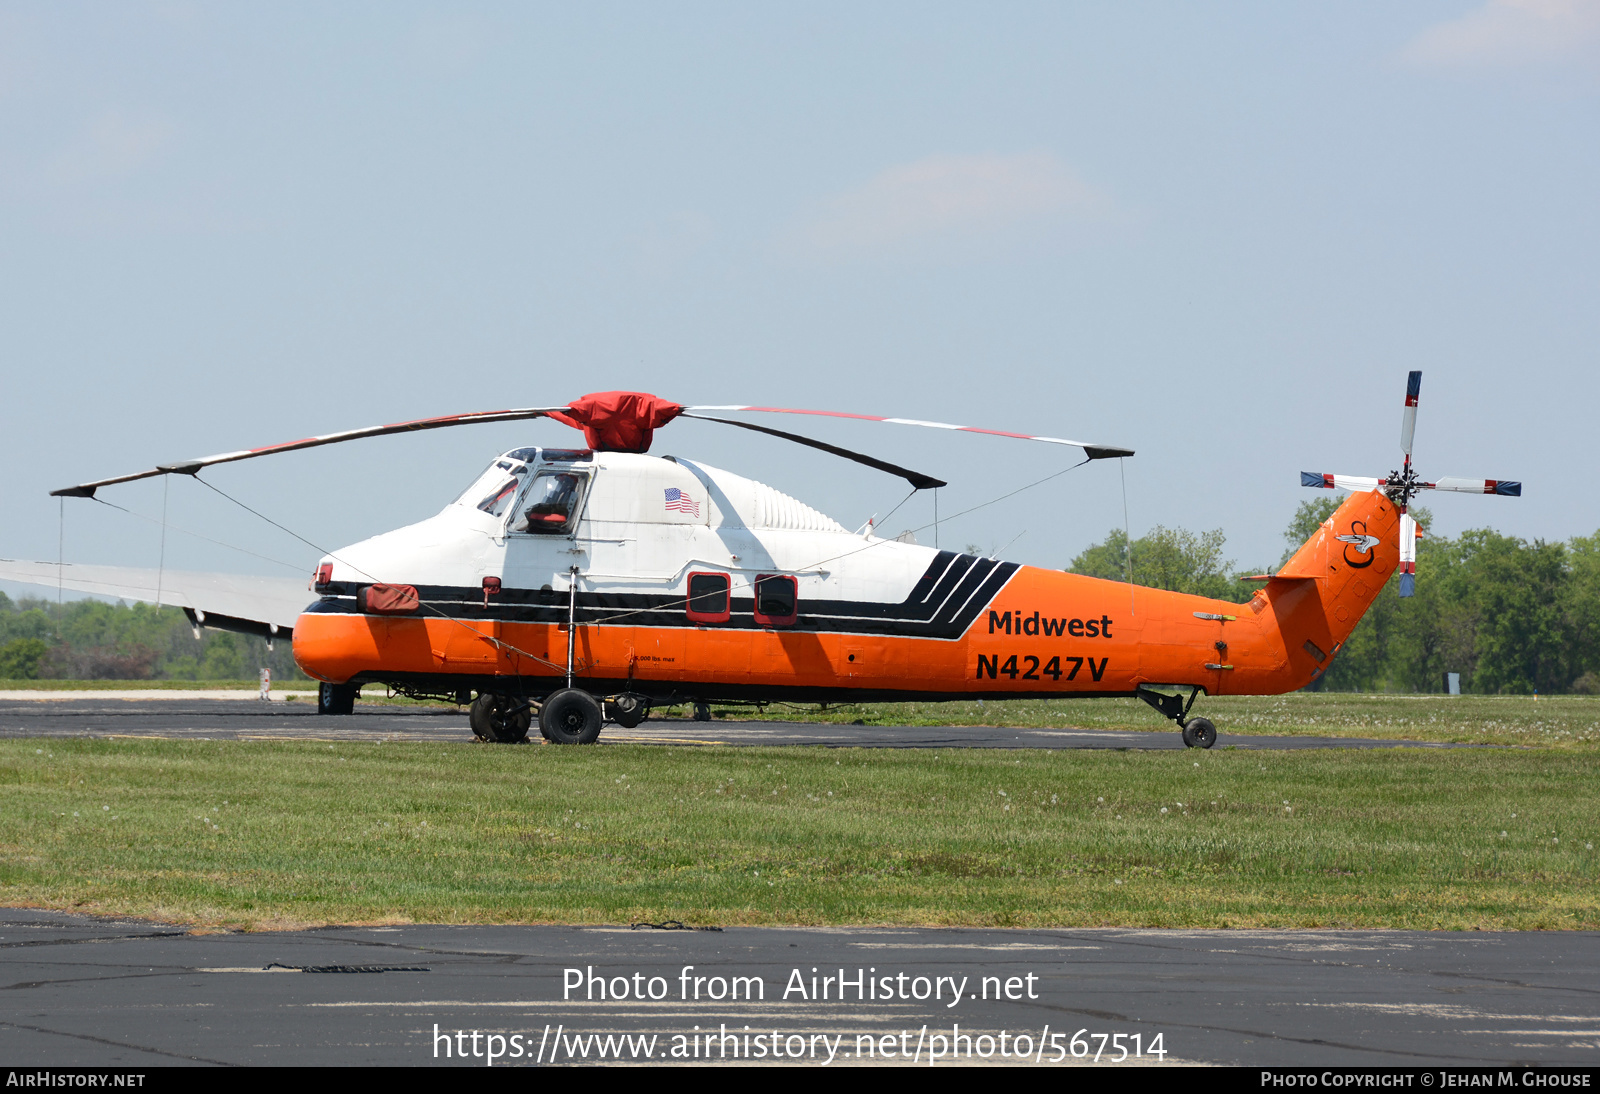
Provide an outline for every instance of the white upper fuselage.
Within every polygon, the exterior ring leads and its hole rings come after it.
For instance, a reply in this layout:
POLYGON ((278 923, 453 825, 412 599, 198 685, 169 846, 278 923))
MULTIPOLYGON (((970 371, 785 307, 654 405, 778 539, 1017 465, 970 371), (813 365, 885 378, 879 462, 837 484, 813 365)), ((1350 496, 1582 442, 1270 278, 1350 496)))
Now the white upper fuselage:
POLYGON ((727 573, 733 595, 747 595, 757 576, 780 573, 796 578, 800 600, 899 602, 906 598, 938 553, 933 548, 852 533, 826 515, 766 485, 728 472, 678 458, 614 452, 579 454, 566 450, 519 449, 498 459, 468 492, 430 519, 356 543, 327 556, 333 582, 375 582, 452 588, 481 587, 485 578, 500 578, 505 589, 566 590, 576 569, 578 589, 585 593, 687 594, 690 573, 727 573), (541 475, 576 474, 582 486, 573 517, 562 534, 537 534, 521 530, 541 475))

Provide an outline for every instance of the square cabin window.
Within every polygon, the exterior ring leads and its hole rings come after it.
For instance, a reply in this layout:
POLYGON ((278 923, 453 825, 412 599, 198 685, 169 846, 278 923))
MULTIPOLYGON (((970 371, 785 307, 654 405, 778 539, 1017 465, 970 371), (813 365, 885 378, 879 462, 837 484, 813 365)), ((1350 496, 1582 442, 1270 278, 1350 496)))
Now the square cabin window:
POLYGON ((689 578, 689 594, 686 606, 686 613, 689 620, 699 623, 716 623, 729 621, 731 614, 730 583, 729 575, 721 573, 690 573, 689 578))
POLYGON ((767 626, 789 626, 796 622, 797 614, 797 582, 794 577, 785 575, 761 575, 755 582, 755 601, 754 616, 757 623, 767 626))
POLYGON ((514 519, 511 530, 515 532, 548 535, 569 535, 576 523, 587 474, 565 470, 544 470, 537 474, 523 497, 521 513, 514 519))

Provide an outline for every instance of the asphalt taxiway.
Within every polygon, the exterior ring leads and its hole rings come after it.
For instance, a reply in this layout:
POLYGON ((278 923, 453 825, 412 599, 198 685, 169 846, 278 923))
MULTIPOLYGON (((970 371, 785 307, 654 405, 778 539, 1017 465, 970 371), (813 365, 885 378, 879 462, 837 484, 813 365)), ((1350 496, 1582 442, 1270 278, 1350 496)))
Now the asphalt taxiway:
MULTIPOLYGON (((195 739, 474 742, 464 709, 359 703, 353 716, 319 716, 312 701, 263 701, 251 698, 102 698, 85 692, 66 699, 58 693, 48 699, 0 698, 0 737, 94 737, 195 739)), ((1151 733, 1061 727, 1028 729, 978 726, 934 726, 846 725, 777 721, 650 719, 631 730, 608 724, 600 743, 750 746, 800 745, 883 748, 988 748, 1169 750, 1185 748, 1177 731, 1157 728, 1158 721, 1153 713, 1151 733)), ((1222 726, 1217 747, 1248 749, 1333 749, 1485 747, 1369 738, 1229 734, 1222 726)))
POLYGON ((624 1062, 907 1063, 1030 1063, 1113 1063, 1207 1063, 1264 1066, 1434 1066, 1593 1065, 1600 1042, 1600 935, 1593 933, 728 928, 720 931, 538 926, 407 926, 330 928, 301 932, 192 934, 169 924, 0 909, 0 1057, 15 1066, 156 1066, 180 1064, 488 1065, 541 1063, 624 1062))

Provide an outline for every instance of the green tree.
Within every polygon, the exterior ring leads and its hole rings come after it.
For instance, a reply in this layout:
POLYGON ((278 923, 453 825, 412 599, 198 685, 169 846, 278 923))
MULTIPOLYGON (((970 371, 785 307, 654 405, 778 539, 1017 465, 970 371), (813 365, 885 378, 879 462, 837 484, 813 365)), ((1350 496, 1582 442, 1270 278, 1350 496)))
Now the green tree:
POLYGON ((18 638, 0 647, 0 679, 20 680, 37 678, 40 664, 50 648, 47 643, 37 638, 18 638))
POLYGON ((1481 610, 1476 644, 1479 656, 1473 687, 1479 692, 1523 694, 1536 690, 1548 693, 1566 689, 1575 673, 1569 673, 1563 630, 1562 609, 1568 573, 1565 544, 1536 541, 1532 544, 1485 530, 1465 533, 1466 561, 1474 579, 1474 597, 1481 610))
POLYGON ((1570 685, 1572 690, 1590 694, 1600 693, 1600 532, 1588 537, 1575 537, 1567 543, 1569 578, 1563 599, 1563 613, 1570 671, 1575 678, 1570 685))
POLYGON ((19 603, 0 601, 0 650, 21 639, 37 640, 47 649, 35 667, 40 676, 62 679, 223 679, 254 678, 261 667, 270 667, 276 680, 306 679, 293 662, 291 642, 279 641, 269 653, 263 639, 204 629, 196 636, 181 609, 85 600, 65 604, 57 620, 55 603, 29 597, 19 603))
MULTIPOLYGON (((1219 529, 1197 534, 1183 529, 1169 529, 1158 525, 1131 544, 1132 580, 1140 585, 1221 599, 1241 600, 1239 584, 1228 574, 1234 563, 1221 559, 1226 535, 1219 529)), ((1111 530, 1105 540, 1084 550, 1069 564, 1068 572, 1119 581, 1128 581, 1130 548, 1123 530, 1111 530)))

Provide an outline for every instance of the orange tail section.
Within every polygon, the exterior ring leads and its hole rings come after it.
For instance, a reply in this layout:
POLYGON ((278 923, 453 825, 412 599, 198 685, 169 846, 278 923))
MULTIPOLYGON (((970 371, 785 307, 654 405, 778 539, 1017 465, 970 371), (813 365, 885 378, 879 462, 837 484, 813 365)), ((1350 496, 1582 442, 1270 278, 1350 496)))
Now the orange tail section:
POLYGON ((1383 588, 1399 561, 1399 510, 1379 491, 1353 493, 1252 600, 1249 607, 1261 617, 1264 632, 1276 631, 1285 659, 1285 685, 1272 691, 1295 690, 1320 676, 1383 588))

